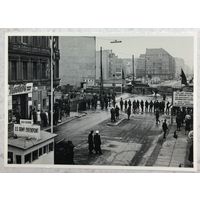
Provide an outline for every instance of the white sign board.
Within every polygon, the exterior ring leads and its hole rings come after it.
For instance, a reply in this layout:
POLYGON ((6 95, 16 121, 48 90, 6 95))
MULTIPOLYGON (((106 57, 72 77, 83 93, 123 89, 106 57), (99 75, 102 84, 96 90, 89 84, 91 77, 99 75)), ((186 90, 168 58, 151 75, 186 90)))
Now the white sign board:
POLYGON ((188 92, 180 91, 182 92, 176 91, 174 92, 173 93, 173 106, 180 107, 193 107, 193 92, 188 92))
POLYGON ((33 120, 21 119, 20 120, 20 125, 33 125, 33 120))
POLYGON ((39 140, 40 138, 40 126, 36 125, 28 125, 14 124, 14 134, 18 136, 18 137, 22 137, 33 138, 39 140))

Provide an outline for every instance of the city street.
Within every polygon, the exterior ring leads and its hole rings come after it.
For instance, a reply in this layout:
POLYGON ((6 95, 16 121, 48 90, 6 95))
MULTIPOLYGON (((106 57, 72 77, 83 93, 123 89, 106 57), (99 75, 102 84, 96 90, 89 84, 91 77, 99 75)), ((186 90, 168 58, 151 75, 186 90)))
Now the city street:
MULTIPOLYGON (((138 166, 153 165, 157 157, 159 152, 155 153, 154 149, 155 149, 159 139, 159 137, 162 133, 161 127, 161 123, 158 125, 156 125, 154 113, 134 114, 129 121, 125 113, 121 113, 120 118, 125 118, 119 125, 115 126, 109 126, 107 122, 110 122, 110 111, 104 111, 98 110, 96 111, 89 111, 87 115, 83 117, 61 125, 56 128, 54 132, 59 135, 55 138, 57 142, 63 139, 71 140, 75 146, 74 156, 74 160, 75 164, 84 165, 88 164, 91 165, 120 165, 129 166, 127 165, 138 166), (103 155, 89 155, 88 150, 88 145, 87 141, 90 130, 99 130, 100 132, 102 143, 102 149, 103 155)), ((137 96, 138 99, 146 99, 151 97, 137 96)), ((131 101, 137 97, 130 97, 131 101)), ((168 115, 168 121, 170 120, 168 115)))

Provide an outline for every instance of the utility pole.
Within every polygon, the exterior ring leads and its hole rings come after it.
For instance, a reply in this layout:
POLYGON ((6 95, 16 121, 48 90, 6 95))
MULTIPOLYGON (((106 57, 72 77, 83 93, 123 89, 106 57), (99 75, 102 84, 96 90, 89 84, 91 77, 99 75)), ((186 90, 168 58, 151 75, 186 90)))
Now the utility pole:
POLYGON ((103 91, 103 75, 102 62, 102 47, 100 47, 100 95, 102 95, 103 91))
POLYGON ((134 55, 132 55, 132 66, 133 74, 133 78, 132 81, 134 85, 134 77, 135 75, 134 70, 135 72, 134 65, 134 55))

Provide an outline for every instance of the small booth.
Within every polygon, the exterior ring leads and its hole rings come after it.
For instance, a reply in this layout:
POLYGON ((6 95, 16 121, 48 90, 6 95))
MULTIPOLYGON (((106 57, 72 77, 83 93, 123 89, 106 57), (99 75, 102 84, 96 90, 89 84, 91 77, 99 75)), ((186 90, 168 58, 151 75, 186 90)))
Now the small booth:
POLYGON ((48 132, 40 130, 40 126, 36 125, 33 125, 32 120, 20 120, 20 124, 14 124, 14 135, 8 138, 8 164, 54 164, 54 140, 56 136, 56 134, 52 134, 48 132))

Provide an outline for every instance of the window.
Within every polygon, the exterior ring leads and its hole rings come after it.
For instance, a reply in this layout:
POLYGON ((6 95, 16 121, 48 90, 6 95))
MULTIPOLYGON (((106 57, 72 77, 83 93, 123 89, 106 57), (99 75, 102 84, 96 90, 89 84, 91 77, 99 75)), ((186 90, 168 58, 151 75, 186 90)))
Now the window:
POLYGON ((43 148, 43 152, 44 154, 47 153, 47 146, 44 146, 43 148))
POLYGON ((8 164, 13 164, 13 152, 8 152, 8 164))
POLYGON ((28 79, 28 73, 27 62, 23 62, 23 79, 26 80, 28 79))
POLYGON ((53 142, 49 144, 49 153, 51 150, 52 152, 54 148, 53 143, 53 142))
POLYGON ((28 42, 28 36, 23 36, 22 39, 23 43, 27 44, 28 42))
POLYGON ((31 163, 31 153, 30 153, 26 155, 25 156, 25 163, 31 163))
POLYGON ((37 63, 35 62, 33 62, 33 79, 37 79, 37 63))
POLYGON ((11 80, 17 80, 17 62, 15 61, 11 61, 11 80))
POLYGON ((21 164, 21 155, 16 155, 16 164, 21 164))
POLYGON ((46 99, 43 99, 43 107, 46 107, 46 99))
POLYGON ((46 63, 42 63, 42 79, 45 79, 46 77, 46 63))
POLYGON ((35 150, 32 154, 32 159, 33 161, 37 159, 38 159, 38 150, 35 150))
POLYGON ((41 147, 39 150, 39 156, 41 156, 43 154, 42 149, 41 147))

